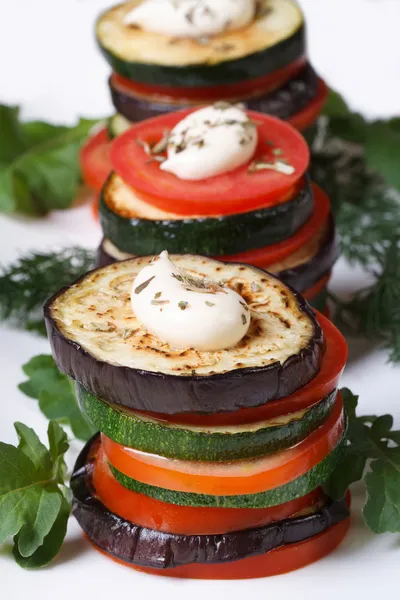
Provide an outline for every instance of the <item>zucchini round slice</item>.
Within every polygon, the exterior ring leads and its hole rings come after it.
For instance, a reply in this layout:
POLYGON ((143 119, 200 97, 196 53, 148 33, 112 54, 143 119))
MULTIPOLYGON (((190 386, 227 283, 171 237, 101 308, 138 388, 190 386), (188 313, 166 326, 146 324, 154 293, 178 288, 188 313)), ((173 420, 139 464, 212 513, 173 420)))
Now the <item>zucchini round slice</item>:
POLYGON ((282 486, 261 493, 230 496, 215 496, 171 490, 154 486, 137 481, 123 474, 110 464, 111 470, 118 482, 128 489, 167 503, 185 506, 218 507, 233 508, 262 508, 274 506, 296 499, 307 494, 324 483, 332 473, 343 451, 344 438, 327 457, 302 476, 282 486))
MULTIPOLYGON (((279 88, 264 94, 257 94, 249 98, 245 96, 232 98, 232 101, 240 101, 244 103, 247 109, 269 114, 282 119, 289 119, 307 107, 311 101, 315 99, 319 90, 320 80, 311 65, 307 64, 303 69, 279 88)), ((128 126, 135 122, 165 114, 180 109, 188 108, 194 104, 189 104, 184 98, 179 102, 165 101, 159 98, 143 98, 135 95, 121 86, 111 76, 109 83, 112 101, 116 111, 127 120, 128 126)))
POLYGON ((96 27, 97 40, 103 54, 114 71, 127 78, 143 83, 155 83, 159 85, 186 87, 193 87, 228 84, 264 76, 288 65, 306 53, 305 29, 303 16, 298 6, 290 0, 261 0, 259 14, 249 26, 241 30, 225 32, 215 36, 206 41, 186 38, 178 39, 145 31, 139 28, 126 26, 122 20, 140 0, 134 0, 112 8, 99 17, 96 27))
POLYGON ((252 309, 250 331, 235 348, 210 353, 172 348, 147 333, 139 324, 132 310, 130 299, 132 282, 142 268, 150 264, 153 257, 143 257, 120 262, 88 273, 74 284, 59 291, 45 306, 45 318, 55 360, 61 371, 78 381, 91 393, 112 403, 126 406, 133 409, 172 414, 182 412, 202 412, 211 413, 236 410, 242 407, 256 407, 274 399, 285 397, 308 383, 319 371, 323 354, 324 336, 309 305, 293 291, 268 273, 249 266, 223 263, 202 257, 189 255, 172 255, 171 259, 176 265, 192 274, 223 283, 241 294, 252 309))
POLYGON ((222 426, 209 428, 178 425, 159 420, 116 406, 111 406, 106 402, 87 392, 80 384, 76 384, 76 393, 82 410, 91 423, 103 433, 117 443, 149 453, 176 459, 207 461, 227 461, 260 456, 287 448, 298 443, 323 423, 331 410, 336 397, 336 390, 311 408, 267 421, 239 426, 222 426))
POLYGON ((138 198, 133 189, 125 183, 116 173, 112 173, 102 191, 100 203, 100 220, 104 235, 123 252, 139 255, 158 254, 166 247, 172 252, 187 253, 196 253, 200 251, 203 255, 214 256, 232 254, 277 243, 288 238, 299 230, 311 216, 314 206, 312 185, 308 176, 303 187, 294 198, 281 204, 245 213, 207 218, 188 218, 163 212, 138 198))
POLYGON ((321 498, 320 502, 301 513, 288 519, 253 529, 214 535, 183 535, 166 533, 141 527, 114 514, 96 498, 92 475, 98 441, 97 435, 84 448, 77 460, 71 480, 71 488, 74 496, 73 513, 81 527, 92 542, 102 550, 124 561, 135 565, 161 569, 171 569, 184 565, 199 563, 216 564, 239 560, 267 553, 283 545, 297 543, 313 537, 348 518, 349 510, 346 500, 333 501, 321 498))

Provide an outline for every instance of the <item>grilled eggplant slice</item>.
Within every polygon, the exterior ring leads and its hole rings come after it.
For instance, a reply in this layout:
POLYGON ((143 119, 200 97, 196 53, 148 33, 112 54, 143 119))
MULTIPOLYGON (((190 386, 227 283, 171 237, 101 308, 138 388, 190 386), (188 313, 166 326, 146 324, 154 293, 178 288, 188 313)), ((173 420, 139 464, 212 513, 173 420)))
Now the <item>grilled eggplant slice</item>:
POLYGON ((126 78, 143 83, 154 83, 159 85, 183 87, 197 87, 228 84, 258 78, 283 68, 305 55, 306 49, 305 29, 303 16, 298 6, 290 0, 261 0, 258 17, 247 27, 240 30, 225 32, 212 37, 208 41, 184 38, 178 39, 148 32, 136 27, 129 27, 124 24, 124 18, 140 0, 132 0, 111 9, 104 13, 97 22, 96 31, 97 40, 102 52, 114 71, 126 78))
POLYGON ((172 255, 172 261, 191 274, 219 281, 239 292, 251 307, 252 317, 249 332, 235 348, 210 353, 186 349, 175 349, 161 342, 141 328, 132 311, 130 297, 132 282, 140 270, 151 262, 153 257, 143 257, 117 263, 95 270, 56 294, 45 306, 45 319, 54 357, 60 370, 78 381, 91 393, 115 404, 121 404, 129 408, 163 413, 196 412, 211 413, 236 410, 243 407, 254 407, 291 394, 309 382, 319 371, 324 349, 324 336, 309 305, 293 291, 268 273, 249 266, 223 263, 202 257, 189 255, 172 255))
POLYGON ((319 402, 309 408, 265 421, 233 426, 195 426, 174 424, 110 404, 86 391, 80 384, 76 384, 76 393, 82 410, 91 423, 103 433, 117 443, 134 449, 175 459, 202 461, 229 461, 238 459, 251 458, 275 452, 293 446, 304 439, 322 424, 332 409, 336 396, 336 389, 319 402))
POLYGON ((273 206, 239 214, 201 218, 195 216, 188 218, 162 211, 138 198, 133 189, 129 186, 114 172, 109 178, 102 191, 100 203, 100 219, 104 235, 123 252, 140 255, 158 254, 167 246, 170 252, 189 253, 201 253, 208 256, 228 255, 277 243, 288 238, 299 230, 309 220, 314 208, 313 189, 308 175, 303 182, 303 186, 291 200, 273 206))
MULTIPOLYGON (((256 93, 250 97, 237 97, 230 99, 235 102, 242 101, 247 109, 272 115, 278 118, 286 120, 291 118, 304 109, 316 98, 321 85, 321 81, 309 63, 303 69, 280 87, 266 93, 256 93)), ((127 128, 135 122, 162 115, 184 108, 188 108, 194 105, 183 98, 178 102, 172 99, 168 101, 155 97, 142 97, 136 96, 112 77, 108 80, 113 104, 120 117, 124 117, 125 123, 119 118, 116 122, 116 127, 112 129, 114 135, 122 133, 121 125, 127 128)))
POLYGON ((215 535, 187 535, 171 534, 140 527, 111 512, 97 499, 92 478, 93 466, 100 439, 96 435, 85 447, 78 458, 71 481, 71 488, 74 496, 73 513, 87 536, 98 548, 119 559, 134 565, 159 569, 172 569, 181 565, 226 563, 264 554, 284 545, 296 543, 313 537, 348 518, 349 512, 346 500, 334 501, 327 499, 323 506, 317 504, 304 513, 291 518, 254 529, 215 535))

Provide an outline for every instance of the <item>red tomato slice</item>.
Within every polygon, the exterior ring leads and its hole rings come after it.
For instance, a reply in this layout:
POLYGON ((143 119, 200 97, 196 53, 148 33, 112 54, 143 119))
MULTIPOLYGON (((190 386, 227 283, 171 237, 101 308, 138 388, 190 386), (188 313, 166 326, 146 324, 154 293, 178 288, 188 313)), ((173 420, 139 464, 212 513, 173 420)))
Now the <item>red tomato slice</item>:
POLYGON ((137 97, 145 98, 151 101, 158 101, 168 103, 184 103, 188 101, 201 104, 221 100, 244 100, 256 95, 260 96, 283 85, 306 65, 306 58, 302 57, 278 71, 259 78, 248 80, 234 84, 203 87, 170 87, 154 84, 144 84, 127 79, 114 72, 111 77, 112 86, 119 88, 125 93, 130 93, 137 97))
POLYGON ((324 532, 305 541, 284 546, 262 555, 226 563, 194 564, 179 566, 172 569, 156 569, 141 567, 127 563, 108 554, 93 544, 89 537, 85 536, 95 549, 118 563, 144 573, 161 576, 186 579, 223 580, 236 580, 260 578, 284 574, 302 568, 319 560, 331 553, 343 540, 347 533, 350 525, 350 519, 348 518, 343 521, 331 527, 324 532))
POLYGON ((98 222, 99 220, 99 207, 100 197, 101 196, 97 195, 93 198, 91 207, 93 216, 96 221, 98 222))
POLYGON ((100 446, 92 476, 96 495, 107 508, 119 516, 140 526, 165 532, 186 535, 207 535, 225 533, 259 527, 274 522, 286 519, 316 503, 321 497, 321 491, 318 489, 305 496, 278 506, 264 509, 237 509, 190 507, 167 504, 144 495, 133 492, 123 487, 113 476, 100 446))
POLYGON ((109 155, 111 143, 106 128, 100 130, 97 134, 91 137, 82 148, 80 156, 82 175, 83 180, 87 186, 96 191, 101 191, 102 188, 112 169, 109 155))
POLYGON ((331 277, 331 272, 329 272, 329 273, 316 282, 316 284, 307 290, 302 293, 302 295, 305 299, 310 300, 311 300, 317 296, 325 289, 328 284, 331 277))
POLYGON ((325 82, 320 78, 317 95, 305 108, 297 113, 292 117, 287 122, 300 131, 304 131, 308 128, 313 125, 319 116, 328 97, 329 89, 325 82))
POLYGON ((232 214, 280 203, 304 174, 309 165, 309 149, 303 137, 289 125, 270 116, 248 111, 249 116, 262 124, 258 126, 259 142, 254 158, 274 161, 273 148, 268 141, 282 151, 282 159, 286 159, 295 169, 294 174, 288 176, 270 169, 249 174, 248 165, 244 165, 228 173, 198 181, 184 181, 172 174, 162 171, 156 161, 148 163, 148 158, 142 146, 137 143, 138 139, 152 143, 161 139, 166 129, 171 129, 194 110, 185 110, 144 121, 134 126, 113 141, 110 153, 111 162, 114 169, 122 178, 138 192, 145 195, 148 202, 160 209, 184 215, 193 215, 232 214))
POLYGON ((310 241, 316 233, 323 225, 330 213, 331 207, 329 199, 325 193, 315 184, 313 184, 314 198, 314 210, 310 219, 292 236, 286 240, 273 245, 258 249, 251 250, 237 254, 220 257, 216 257, 217 259, 228 262, 234 262, 247 263, 262 268, 267 269, 269 265, 282 261, 310 241))
POLYGON ((326 343, 326 348, 319 373, 311 382, 291 395, 281 399, 269 402, 260 407, 243 409, 230 413, 218 413, 211 415, 204 415, 193 413, 184 413, 172 415, 167 415, 156 413, 143 413, 160 420, 174 423, 201 426, 232 425, 251 423, 271 419, 303 410, 312 406, 338 387, 339 381, 347 362, 348 348, 346 340, 337 328, 325 317, 316 311, 319 323, 323 331, 326 343))
POLYGON ((345 421, 342 397, 338 394, 334 408, 323 425, 294 447, 268 456, 250 460, 236 461, 229 463, 209 463, 168 459, 164 457, 145 453, 117 444, 102 434, 102 442, 104 453, 111 464, 127 476, 143 483, 172 490, 218 496, 223 495, 232 495, 253 494, 276 488, 286 484, 304 474, 321 461, 330 453, 342 438, 345 421))

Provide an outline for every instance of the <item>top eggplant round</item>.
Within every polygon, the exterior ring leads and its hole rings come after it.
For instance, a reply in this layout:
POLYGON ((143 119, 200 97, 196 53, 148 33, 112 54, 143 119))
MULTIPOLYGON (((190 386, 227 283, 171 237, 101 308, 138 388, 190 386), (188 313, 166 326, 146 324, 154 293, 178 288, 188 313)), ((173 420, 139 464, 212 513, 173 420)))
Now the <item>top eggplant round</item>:
POLYGON ((293 198, 285 202, 245 213, 204 218, 198 217, 184 218, 178 215, 166 213, 142 201, 131 187, 125 183, 116 173, 112 173, 102 191, 100 201, 100 219, 104 236, 117 246, 121 252, 140 255, 159 253, 166 247, 172 252, 187 253, 196 253, 200 251, 205 255, 217 256, 233 254, 277 243, 287 239, 299 230, 309 220, 314 208, 313 191, 309 177, 305 178, 304 185, 293 198))
POLYGON ((85 389, 109 402, 135 409, 170 414, 189 412, 210 413, 233 411, 245 407, 255 407, 291 394, 314 378, 320 369, 324 348, 323 334, 309 305, 290 288, 268 273, 249 266, 220 262, 198 256, 174 255, 171 261, 192 274, 220 281, 239 292, 251 308, 252 318, 249 332, 235 348, 211 353, 173 348, 147 333, 139 324, 131 308, 130 293, 133 280, 140 270, 151 263, 152 257, 142 257, 113 264, 93 271, 52 297, 45 306, 45 318, 54 358, 61 371, 78 381, 85 389))
POLYGON ((175 38, 145 31, 137 27, 126 26, 122 20, 139 1, 135 0, 114 7, 100 16, 96 26, 97 41, 104 56, 115 72, 126 78, 142 83, 181 87, 197 87, 230 84, 264 76, 283 68, 306 54, 306 40, 303 16, 296 4, 290 0, 261 0, 258 15, 250 25, 240 30, 223 32, 206 40, 202 39, 175 38))

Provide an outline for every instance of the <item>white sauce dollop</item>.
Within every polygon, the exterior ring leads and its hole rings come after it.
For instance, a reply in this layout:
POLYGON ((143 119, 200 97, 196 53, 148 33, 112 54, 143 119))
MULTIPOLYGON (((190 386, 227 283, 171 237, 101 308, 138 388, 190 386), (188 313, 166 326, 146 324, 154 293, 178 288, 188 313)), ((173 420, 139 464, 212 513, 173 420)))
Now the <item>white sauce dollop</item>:
POLYGON ((169 137, 167 159, 160 165, 161 169, 172 173, 182 180, 201 180, 231 171, 251 160, 255 152, 258 140, 257 127, 249 118, 244 110, 238 107, 224 103, 217 103, 216 105, 207 107, 194 112, 187 116, 174 127, 169 137))
POLYGON ((227 31, 239 29, 249 24, 254 18, 256 10, 256 0, 145 0, 126 15, 124 25, 136 25, 147 31, 177 38, 200 38, 215 35, 227 31))
POLYGON ((217 284, 200 278, 196 278, 177 267, 171 262, 167 251, 163 251, 154 262, 140 271, 133 284, 131 296, 132 308, 137 318, 147 331, 171 346, 186 349, 193 348, 200 351, 215 351, 234 347, 246 334, 251 322, 250 310, 242 297, 230 288, 222 288, 217 284))

